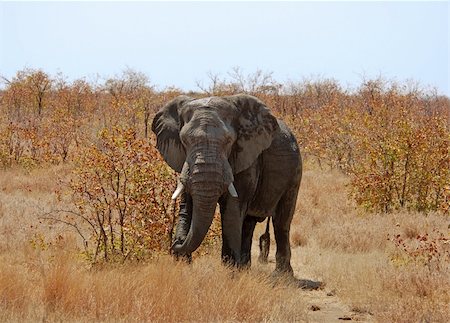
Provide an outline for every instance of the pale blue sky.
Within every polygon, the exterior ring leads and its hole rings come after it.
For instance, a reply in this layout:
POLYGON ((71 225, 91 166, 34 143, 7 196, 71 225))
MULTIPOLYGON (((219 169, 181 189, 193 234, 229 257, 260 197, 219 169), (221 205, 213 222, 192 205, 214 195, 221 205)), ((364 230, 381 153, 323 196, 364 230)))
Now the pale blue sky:
POLYGON ((424 86, 436 86, 442 94, 450 95, 449 80, 449 2, 225 2, 138 2, 130 3, 110 2, 46 3, 0 2, 0 75, 11 76, 24 67, 40 68, 51 74, 61 71, 72 79, 97 74, 106 77, 118 74, 127 67, 146 73, 153 83, 162 87, 172 85, 185 89, 196 89, 196 81, 205 79, 208 71, 225 74, 235 65, 250 73, 258 69, 274 72, 273 76, 280 82, 314 76, 335 78, 344 86, 357 86, 363 77, 372 78, 382 75, 387 78, 402 81, 413 78, 424 86))

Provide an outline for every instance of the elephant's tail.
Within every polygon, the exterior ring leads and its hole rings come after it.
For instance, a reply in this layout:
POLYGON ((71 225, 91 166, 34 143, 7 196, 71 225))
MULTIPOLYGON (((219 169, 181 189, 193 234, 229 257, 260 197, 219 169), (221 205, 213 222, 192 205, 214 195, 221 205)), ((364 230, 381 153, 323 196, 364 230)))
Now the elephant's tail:
POLYGON ((271 217, 268 217, 266 225, 266 229, 265 234, 268 234, 266 235, 270 236, 269 231, 270 227, 270 223, 271 217))
POLYGON ((259 241, 260 254, 258 259, 260 263, 265 264, 269 263, 268 262, 268 258, 270 247, 270 235, 269 231, 270 227, 270 221, 271 217, 268 217, 266 225, 266 228, 265 233, 260 236, 259 241))

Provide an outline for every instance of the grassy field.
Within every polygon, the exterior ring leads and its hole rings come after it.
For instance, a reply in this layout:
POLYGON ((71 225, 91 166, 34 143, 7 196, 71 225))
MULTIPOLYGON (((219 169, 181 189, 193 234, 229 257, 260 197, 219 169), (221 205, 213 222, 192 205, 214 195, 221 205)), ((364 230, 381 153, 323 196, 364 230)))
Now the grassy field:
MULTIPOLYGON (((274 321, 339 321, 339 312, 326 312, 327 299, 333 298, 354 314, 353 319, 384 322, 446 322, 450 314, 450 292, 449 245, 445 243, 436 246, 438 254, 431 259, 423 258, 396 246, 393 240, 398 233, 404 238, 407 246, 419 243, 417 237, 428 233, 428 240, 432 242, 438 230, 448 236, 449 218, 438 214, 422 214, 404 211, 387 214, 368 214, 360 210, 348 199, 346 188, 348 178, 337 172, 309 169, 305 171, 291 233, 293 252, 292 264, 297 278, 324 282, 323 291, 304 291, 289 283, 274 284, 269 277, 274 265, 274 251, 270 253, 268 265, 259 265, 254 252, 252 269, 244 272, 236 272, 219 264, 219 246, 208 255, 195 257, 193 264, 175 263, 169 256, 160 255, 145 263, 89 267, 79 254, 80 242, 68 227, 39 220, 39 216, 49 210, 64 207, 57 198, 58 180, 71 170, 67 165, 34 170, 28 173, 22 170, 9 169, 0 172, 0 306, 0 321, 274 321)), ((255 237, 255 245, 260 232, 264 231, 264 225, 258 225, 255 237)))
POLYGON ((435 214, 424 215, 418 213, 402 211, 389 214, 367 214, 357 210, 348 200, 344 186, 347 182, 346 178, 336 173, 323 173, 311 171, 306 172, 298 203, 297 215, 293 228, 293 242, 302 245, 294 251, 303 262, 293 265, 298 268, 302 266, 310 266, 314 274, 312 278, 325 282, 328 288, 336 291, 337 295, 356 312, 371 313, 377 321, 406 322, 422 321, 427 322, 445 322, 450 316, 450 291, 449 245, 442 246, 442 250, 435 263, 425 264, 419 261, 413 261, 397 248, 391 239, 398 234, 405 238, 405 245, 415 245, 416 236, 428 233, 431 237, 437 229, 448 234, 449 218, 435 214))

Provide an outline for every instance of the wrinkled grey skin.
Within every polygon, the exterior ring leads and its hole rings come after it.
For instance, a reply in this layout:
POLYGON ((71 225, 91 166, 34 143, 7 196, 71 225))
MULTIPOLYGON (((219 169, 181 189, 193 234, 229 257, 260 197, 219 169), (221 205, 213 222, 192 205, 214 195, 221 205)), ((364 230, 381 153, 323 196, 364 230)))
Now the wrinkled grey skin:
POLYGON ((302 172, 302 166, 300 154, 296 139, 284 123, 273 116, 263 102, 253 96, 241 95, 195 99, 185 96, 180 96, 166 104, 157 114, 153 120, 152 129, 157 136, 157 147, 166 161, 176 172, 180 173, 180 181, 184 184, 185 190, 181 196, 179 219, 172 249, 176 255, 190 258, 191 253, 200 246, 212 222, 217 202, 220 206, 222 226, 222 258, 225 262, 240 266, 250 265, 252 237, 256 223, 272 215, 276 246, 276 272, 293 273, 290 263, 291 253, 289 239, 290 226, 294 211, 302 172), (232 197, 228 191, 228 185, 233 182, 239 197, 232 197))

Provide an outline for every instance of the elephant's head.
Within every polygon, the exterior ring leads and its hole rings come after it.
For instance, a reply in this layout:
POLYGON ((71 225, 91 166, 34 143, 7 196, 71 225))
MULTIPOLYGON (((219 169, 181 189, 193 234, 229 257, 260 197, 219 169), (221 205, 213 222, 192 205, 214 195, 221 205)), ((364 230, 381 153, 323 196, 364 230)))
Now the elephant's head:
POLYGON ((201 99, 194 99, 187 96, 180 96, 166 104, 156 115, 153 121, 152 130, 157 136, 157 147, 166 161, 175 171, 180 173, 179 183, 173 198, 176 198, 185 189, 192 197, 193 209, 191 226, 184 242, 173 247, 174 251, 179 254, 189 254, 196 250, 203 240, 212 222, 216 206, 219 198, 228 191, 233 199, 238 197, 233 184, 234 176, 252 165, 263 150, 270 146, 274 134, 278 128, 278 123, 267 107, 257 98, 247 95, 236 95, 225 97, 213 97, 201 99))

